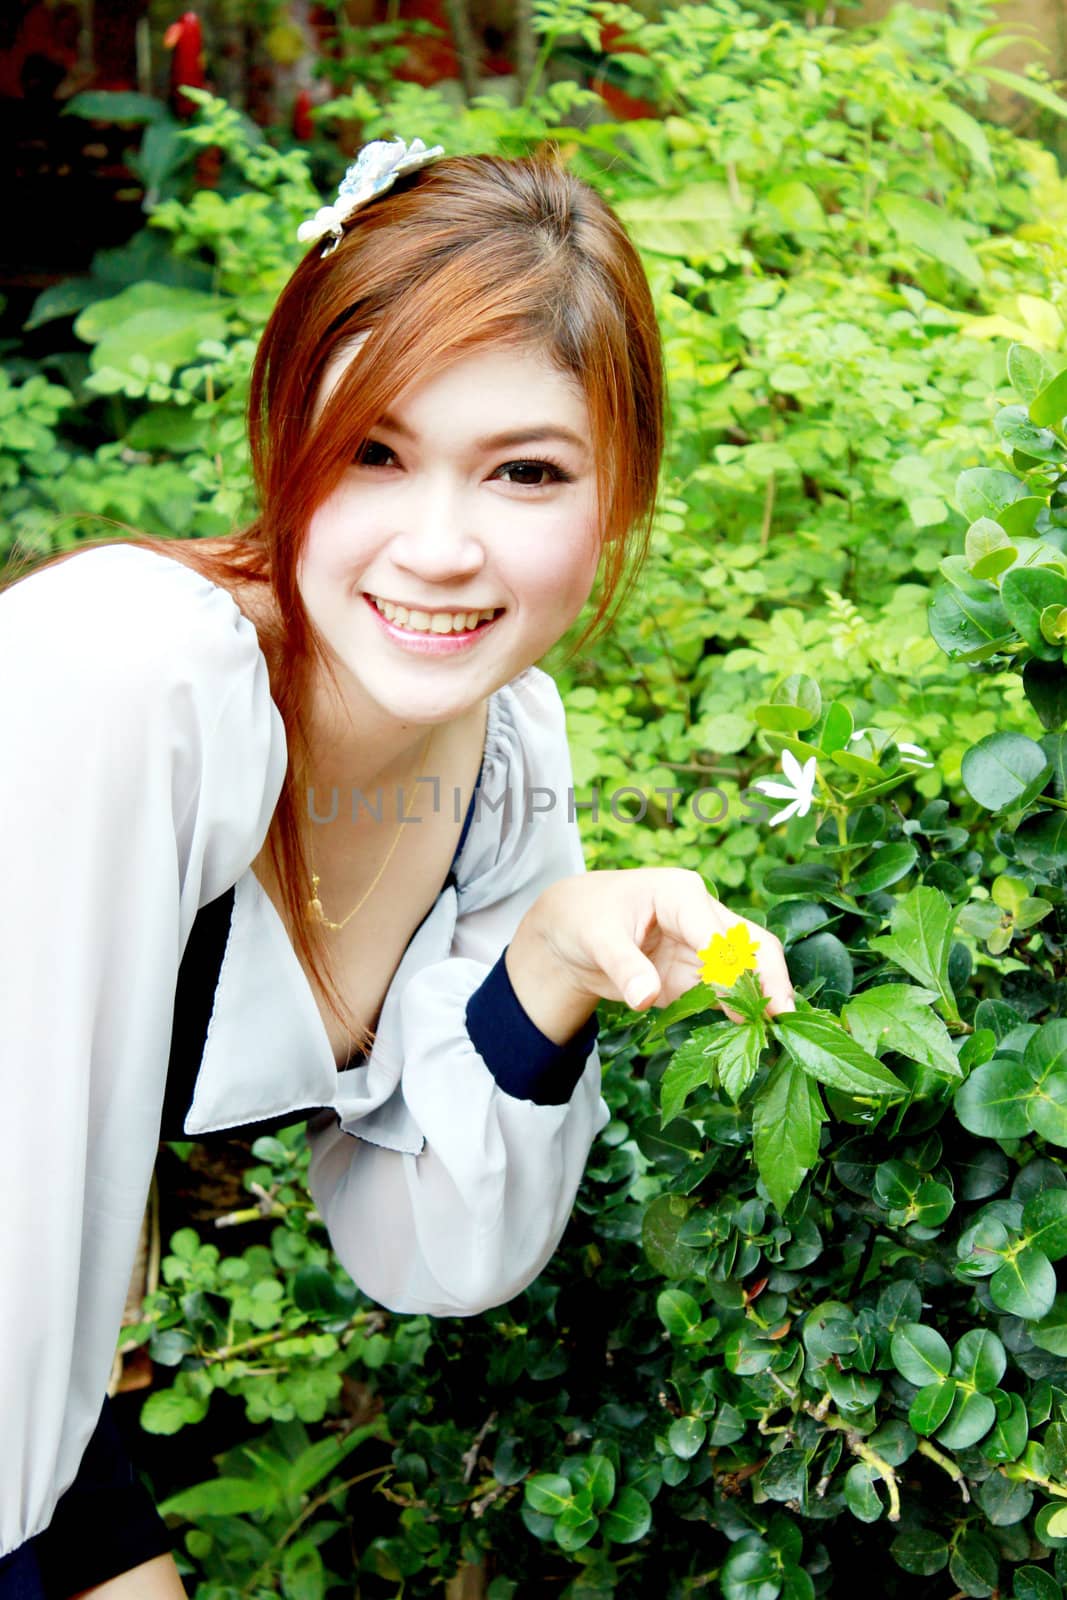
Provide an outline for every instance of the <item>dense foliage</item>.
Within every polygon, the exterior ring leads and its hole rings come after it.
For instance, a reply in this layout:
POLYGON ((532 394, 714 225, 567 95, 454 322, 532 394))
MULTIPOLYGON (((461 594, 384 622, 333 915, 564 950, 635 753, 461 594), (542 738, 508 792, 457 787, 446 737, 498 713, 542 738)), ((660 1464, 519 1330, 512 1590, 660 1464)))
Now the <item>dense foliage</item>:
MULTIPOLYGON (((145 1401, 143 1426, 167 1434, 202 1421, 218 1388, 238 1397, 257 1432, 170 1500, 200 1600, 349 1593, 427 1596, 463 1564, 483 1572, 490 1599, 720 1594, 727 1600, 805 1600, 873 1556, 885 1593, 1057 1599, 1067 1578, 1067 1307, 1055 1264, 1067 1254, 1067 1023, 1063 989, 1067 847, 1067 345, 1060 307, 1067 191, 1045 152, 979 117, 1000 44, 981 5, 946 16, 899 6, 879 29, 849 34, 801 24, 771 6, 687 5, 649 23, 623 7, 554 0, 539 7, 545 50, 524 105, 486 98, 467 109, 412 84, 353 91, 322 120, 357 119, 364 137, 413 129, 450 149, 519 152, 552 137, 619 208, 645 255, 667 344, 673 429, 652 561, 622 618, 594 653, 556 662, 567 699, 578 789, 600 803, 581 817, 591 865, 690 865, 786 944, 799 1010, 769 1023, 745 979, 734 992, 743 1022, 724 1022, 705 988, 647 1019, 604 1007, 605 1092, 613 1117, 595 1149, 564 1246, 539 1281, 510 1305, 471 1321, 394 1317, 368 1304, 333 1261, 305 1192, 300 1134, 259 1141, 246 1181, 273 1228, 245 1250, 178 1232, 137 1336, 172 1377, 145 1401), (623 29, 612 63, 663 115, 623 124, 605 120, 594 95, 546 71, 561 40, 596 48, 602 20, 623 29), (788 753, 814 784, 813 803, 775 826, 754 787, 788 753)), ((140 158, 159 175, 148 227, 129 246, 40 298, 31 322, 71 316, 79 350, 44 368, 11 356, 0 394, 0 498, 6 528, 30 546, 71 541, 94 512, 165 534, 223 533, 249 509, 241 408, 256 332, 296 256, 295 229, 335 178, 336 157, 281 148, 207 98, 199 123, 181 135, 149 110, 140 158), (176 149, 222 150, 219 187, 194 188, 176 149)), ((1039 80, 1022 81, 1049 110, 1067 109, 1039 80)))

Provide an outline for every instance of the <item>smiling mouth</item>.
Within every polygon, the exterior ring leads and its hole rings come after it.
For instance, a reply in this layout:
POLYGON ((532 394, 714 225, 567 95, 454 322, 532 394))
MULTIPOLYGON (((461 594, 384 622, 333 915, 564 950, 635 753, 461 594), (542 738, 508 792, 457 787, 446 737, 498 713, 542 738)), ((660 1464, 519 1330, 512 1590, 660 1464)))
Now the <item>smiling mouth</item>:
POLYGON ((386 620, 393 624, 415 632, 441 635, 473 631, 484 623, 492 621, 501 614, 504 608, 484 608, 479 610, 447 611, 431 611, 409 608, 368 593, 366 597, 386 620))

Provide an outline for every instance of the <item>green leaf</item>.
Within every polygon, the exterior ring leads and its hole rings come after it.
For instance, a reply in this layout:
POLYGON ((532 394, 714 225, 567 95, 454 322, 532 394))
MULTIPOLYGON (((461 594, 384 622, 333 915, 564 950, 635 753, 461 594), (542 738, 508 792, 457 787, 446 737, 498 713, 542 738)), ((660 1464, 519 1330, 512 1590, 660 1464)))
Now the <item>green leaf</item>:
POLYGON ((62 106, 62 114, 123 126, 143 125, 166 119, 169 114, 163 102, 154 96, 127 91, 86 90, 73 96, 62 106))
POLYGON ((899 881, 913 868, 918 858, 916 847, 905 841, 883 845, 874 851, 853 875, 849 883, 849 889, 855 895, 862 895, 878 892, 899 881))
POLYGON ((1067 101, 1046 85, 1012 71, 983 64, 977 68, 987 79, 1011 89, 1016 93, 1040 105, 1045 109, 1060 117, 1067 117, 1067 101))
POLYGON ((878 1521, 884 1509, 874 1483, 881 1481, 876 1469, 864 1462, 856 1462, 846 1474, 844 1484, 844 1498, 849 1509, 858 1520, 867 1523, 878 1521))
POLYGON ((684 1417, 673 1420, 668 1433, 668 1442, 673 1453, 680 1458, 687 1460, 696 1455, 703 1445, 707 1434, 707 1426, 705 1420, 695 1417, 684 1417))
POLYGON ((1050 380, 1033 399, 1030 405, 1030 419, 1040 425, 1056 427, 1060 425, 1067 415, 1067 367, 1050 380))
POLYGON ((630 1487, 624 1487, 618 1494, 612 1506, 601 1518, 601 1528, 609 1542, 623 1544, 637 1542, 649 1531, 652 1519, 651 1507, 647 1499, 637 1490, 630 1487))
POLYGON ((642 1222, 641 1237, 642 1247, 652 1266, 665 1277, 676 1280, 701 1276, 706 1253, 679 1243, 678 1234, 693 1203, 681 1195, 663 1194, 657 1196, 647 1205, 642 1222))
POLYGON ((957 1342, 953 1355, 952 1374, 962 1382, 983 1393, 996 1388, 1005 1372, 1007 1359, 1004 1347, 1000 1339, 987 1329, 972 1329, 957 1342))
POLYGON ((1056 1188, 1043 1190, 1036 1194, 1024 1207, 1022 1227, 1026 1244, 1044 1253, 1050 1261, 1056 1261, 1067 1255, 1067 1189, 1056 1188))
POLYGON ((1056 1295, 1050 1312, 1033 1326, 1027 1329, 1028 1335, 1039 1348, 1060 1357, 1067 1357, 1067 1293, 1056 1295))
POLYGON ((993 580, 1013 563, 1017 556, 1017 549, 1011 542, 1000 523, 984 517, 974 522, 968 530, 965 540, 965 557, 972 575, 981 580, 993 580))
POLYGON ((729 245, 736 238, 740 218, 727 186, 714 182, 698 182, 672 193, 643 194, 617 202, 615 208, 638 247, 653 254, 702 262, 729 245))
POLYGON ((273 1509, 279 1501, 279 1485, 264 1476, 252 1478, 233 1478, 221 1477, 192 1486, 166 1499, 158 1508, 162 1516, 174 1514, 191 1521, 218 1516, 235 1516, 258 1510, 273 1509))
POLYGON ((982 807, 992 812, 1025 806, 1041 792, 1050 774, 1050 766, 1040 745, 1035 741, 1015 733, 995 733, 985 737, 966 751, 961 764, 961 778, 968 792, 982 807))
POLYGON ((1067 1073, 1059 1073, 1051 1076, 1040 1085, 1034 1088, 1026 1105, 1029 1121, 1034 1130, 1051 1143, 1061 1147, 1067 1147, 1067 1073))
POLYGON ((1012 474, 998 469, 984 468, 965 469, 957 478, 955 488, 956 501, 963 515, 972 523, 985 517, 998 522, 1000 512, 1026 494, 1026 486, 1012 474))
POLYGON ((196 360, 198 345, 205 340, 225 340, 230 325, 220 298, 191 289, 151 283, 129 285, 113 298, 92 304, 78 316, 73 327, 77 336, 94 346, 89 362, 94 371, 113 367, 124 373, 136 371, 135 357, 173 369, 196 360))
POLYGON ((982 125, 959 106, 947 98, 933 97, 927 101, 925 108, 928 114, 944 127, 969 153, 977 166, 989 176, 994 176, 988 142, 982 125))
POLYGON ((982 1444, 982 1454, 990 1461, 1000 1463, 1014 1461, 1021 1455, 1026 1446, 1029 1432, 1029 1422, 1022 1397, 1017 1394, 993 1395, 997 1414, 995 1425, 982 1444))
POLYGON ((840 1014, 861 1047, 877 1055, 888 1048, 946 1076, 959 1079, 961 1073, 959 1061, 944 1023, 928 1007, 937 997, 936 991, 907 984, 883 984, 864 991, 846 1004, 840 1014))
POLYGON ((1023 1061, 1036 1081, 1042 1081, 1054 1075, 1067 1072, 1067 1019, 1058 1018, 1042 1024, 1027 1040, 1023 1055, 1023 1061))
POLYGON ((574 1504, 574 1491, 569 1479, 558 1474, 541 1474, 526 1480, 524 1491, 525 1502, 538 1514, 557 1517, 574 1504))
POLYGON ((1057 461, 1064 455, 1064 449, 1057 437, 1050 429, 1040 427, 1032 421, 1025 406, 1009 404, 995 414, 994 425, 998 436, 1009 449, 1019 451, 1036 459, 1057 461))
POLYGON ((992 1400, 986 1395, 957 1386, 949 1416, 936 1435, 938 1442, 952 1449, 965 1449, 977 1443, 988 1433, 996 1418, 995 1406, 992 1400))
POLYGON ((616 1477, 615 1468, 610 1459, 604 1455, 592 1454, 587 1459, 585 1465, 585 1485, 591 1496, 594 1511, 600 1512, 606 1509, 615 1495, 616 1477))
POLYGON ((1029 1320, 1042 1318, 1052 1308, 1056 1291, 1056 1273, 1049 1260, 1040 1250, 1027 1248, 1012 1256, 990 1279, 990 1296, 998 1308, 1012 1315, 1029 1320))
POLYGON ((689 1293, 676 1289, 669 1289, 660 1293, 656 1301, 657 1314, 669 1334, 676 1338, 683 1339, 698 1329, 703 1320, 701 1308, 697 1301, 689 1293))
POLYGON ((906 1324, 894 1333, 890 1346, 890 1353, 894 1366, 907 1381, 921 1388, 944 1380, 951 1371, 952 1357, 949 1345, 936 1330, 922 1324, 906 1324))
POLYGON ((177 1433, 184 1426, 202 1421, 207 1412, 209 1403, 207 1398, 173 1388, 165 1390, 158 1390, 149 1396, 140 1412, 140 1424, 145 1431, 153 1434, 170 1435, 177 1433))
POLYGON ((978 661, 1003 650, 1013 638, 1013 630, 998 594, 994 592, 987 598, 980 599, 965 594, 954 588, 944 588, 934 596, 929 606, 928 619, 929 630, 937 645, 954 661, 978 661))
POLYGON ((281 1566, 282 1592, 286 1600, 322 1600, 326 1593, 325 1570, 322 1558, 316 1545, 309 1536, 296 1540, 284 1550, 281 1566))
POLYGON ((1040 871, 1061 870, 1067 863, 1067 811, 1058 810, 1040 812, 1024 819, 1015 832, 1014 840, 1016 857, 1024 865, 1040 871))
POLYGON ((753 1147, 757 1170, 777 1210, 782 1212, 817 1159, 821 1126, 825 1113, 817 1088, 803 1069, 784 1057, 776 1064, 755 1103, 753 1114, 753 1147))
POLYGON ((968 1131, 987 1138, 1006 1139, 1022 1137, 1029 1131, 1028 1102, 1035 1089, 1033 1076, 1021 1062, 995 1057, 974 1070, 957 1092, 955 1098, 955 1111, 959 1120, 968 1131))
POLYGON ((908 1418, 909 1424, 915 1433, 925 1436, 932 1434, 942 1425, 951 1411, 956 1392, 956 1385, 952 1378, 944 1381, 929 1383, 921 1388, 909 1407, 908 1418))
POLYGON ((778 1600, 782 1587, 782 1569, 778 1559, 756 1535, 750 1535, 737 1539, 720 1570, 720 1582, 723 1600, 778 1600))
POLYGON ((923 251, 975 286, 984 281, 981 266, 970 245, 967 228, 946 210, 914 195, 884 190, 878 197, 877 204, 886 220, 902 242, 923 251))
POLYGON ((1033 1565, 1015 1567, 1012 1574, 1013 1580, 1012 1600, 1063 1600, 1061 1585, 1043 1569, 1033 1565))
POLYGON ((917 1529, 898 1534, 890 1547, 890 1552, 897 1565, 910 1574, 918 1576, 931 1576, 944 1569, 949 1559, 949 1546, 941 1536, 930 1530, 917 1529))
POLYGON ((817 196, 808 184, 797 180, 789 180, 775 184, 767 190, 765 198, 767 204, 777 215, 785 231, 814 233, 826 231, 826 222, 824 212, 817 196))
POLYGON ((1008 378, 1016 392, 1027 405, 1034 400, 1048 384, 1053 374, 1047 360, 1038 352, 1018 343, 1014 343, 1009 346, 1007 361, 1008 378))
POLYGON ((676 1118, 687 1100, 695 1092, 713 1082, 715 1075, 715 1043, 736 1025, 724 1022, 707 1027, 695 1029, 674 1053, 660 1083, 661 1118, 664 1125, 676 1118))
POLYGON ((868 940, 869 945, 900 966, 921 984, 932 988, 938 993, 950 1020, 959 1021, 957 1004, 948 977, 948 963, 955 920, 955 909, 940 891, 924 885, 912 889, 904 898, 898 901, 891 916, 891 934, 868 940))
POLYGON ((774 686, 770 702, 756 707, 753 714, 757 723, 769 731, 784 733, 796 733, 812 727, 821 715, 821 696, 817 683, 805 674, 792 674, 774 686))
POLYGON ((787 956, 787 964, 791 980, 795 986, 809 989, 821 979, 823 985, 842 994, 850 994, 854 979, 853 963, 847 948, 836 935, 827 931, 819 931, 790 945, 787 956))
POLYGON ((986 1539, 972 1532, 966 1532, 955 1546, 950 1557, 949 1570, 952 1579, 962 1593, 977 1600, 987 1600, 997 1591, 998 1559, 995 1551, 986 1539))
POLYGON ((1062 660, 1063 645, 1049 642, 1043 634, 1041 626, 1042 613, 1049 607, 1063 608, 1067 603, 1067 578, 1048 567, 1019 566, 1006 573, 1001 584, 1001 601, 1010 622, 1029 647, 1035 658, 1048 661, 1062 660))
POLYGON ((812 1077, 847 1094, 880 1098, 905 1096, 908 1091, 898 1078, 862 1047, 831 1016, 811 1010, 798 1010, 782 1013, 773 1019, 772 1030, 796 1063, 812 1077))
POLYGON ((729 1032, 720 1037, 713 1052, 720 1084, 735 1105, 758 1071, 765 1030, 758 1024, 750 1022, 743 1024, 731 1024, 729 1032))

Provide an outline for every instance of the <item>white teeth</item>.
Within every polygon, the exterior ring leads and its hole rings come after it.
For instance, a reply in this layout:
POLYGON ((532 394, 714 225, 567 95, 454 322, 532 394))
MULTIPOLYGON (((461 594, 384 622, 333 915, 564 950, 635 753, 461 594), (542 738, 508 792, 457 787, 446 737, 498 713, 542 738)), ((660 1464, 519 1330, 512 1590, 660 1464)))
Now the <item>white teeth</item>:
POLYGON ((480 621, 492 619, 497 613, 492 609, 451 613, 443 612, 431 613, 419 610, 412 610, 377 597, 372 597, 374 605, 389 621, 412 630, 440 634, 473 630, 480 621))

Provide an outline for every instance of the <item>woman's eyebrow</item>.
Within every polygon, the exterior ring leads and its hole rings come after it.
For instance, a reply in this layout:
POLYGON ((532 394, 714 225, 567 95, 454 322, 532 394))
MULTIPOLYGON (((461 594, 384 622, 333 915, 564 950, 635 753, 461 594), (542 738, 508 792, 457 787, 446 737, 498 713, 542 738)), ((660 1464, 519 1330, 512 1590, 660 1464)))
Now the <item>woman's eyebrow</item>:
MULTIPOLYGON (((474 441, 474 448, 479 451, 488 451, 531 443, 555 440, 567 443, 581 450, 587 449, 587 442, 573 431, 555 424, 535 424, 489 436, 474 441)), ((379 425, 412 441, 415 437, 410 429, 402 422, 384 412, 379 419, 379 425)))

